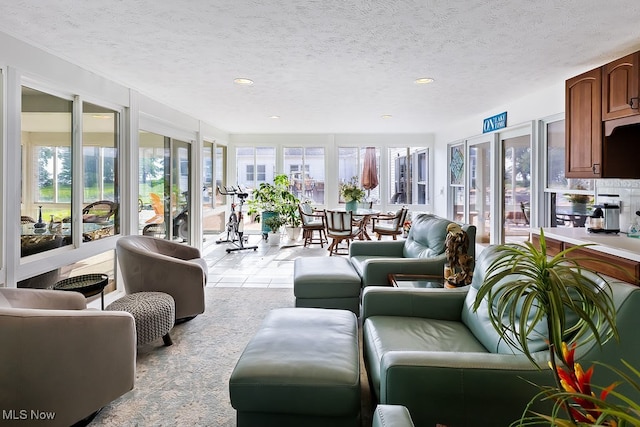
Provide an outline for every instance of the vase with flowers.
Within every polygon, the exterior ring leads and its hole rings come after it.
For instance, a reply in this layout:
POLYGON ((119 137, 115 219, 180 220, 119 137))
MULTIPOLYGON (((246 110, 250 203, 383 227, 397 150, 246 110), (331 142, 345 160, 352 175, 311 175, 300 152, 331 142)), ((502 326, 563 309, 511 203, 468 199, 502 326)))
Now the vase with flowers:
MULTIPOLYGON (((585 214, 587 211, 587 205, 591 200, 591 195, 587 194, 571 193, 573 194, 566 194, 565 197, 571 204, 572 212, 585 214)), ((586 190, 586 188, 580 185, 576 187, 576 190, 586 190)))
POLYGON ((343 182, 340 184, 339 191, 342 198, 346 204, 345 209, 348 211, 353 211, 357 210, 357 204, 363 200, 365 196, 365 191, 359 186, 358 182, 358 178, 354 176, 347 182, 343 182))

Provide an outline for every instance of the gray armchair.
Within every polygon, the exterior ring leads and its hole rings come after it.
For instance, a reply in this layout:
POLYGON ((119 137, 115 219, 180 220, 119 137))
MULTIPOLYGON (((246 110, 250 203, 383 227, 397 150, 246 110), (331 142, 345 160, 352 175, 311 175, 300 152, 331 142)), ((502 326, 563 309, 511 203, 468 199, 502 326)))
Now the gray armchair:
MULTIPOLYGON (((136 333, 134 319, 129 313, 86 310, 86 299, 80 293, 50 290, 32 289, 0 288, 0 328, 3 342, 0 346, 0 406, 4 411, 23 410, 55 413, 55 420, 46 423, 34 421, 30 423, 67 427, 86 418, 110 402, 133 389, 136 365, 136 333)), ((4 417, 1 425, 28 425, 29 421, 18 419, 10 420, 4 417)))
MULTIPOLYGON (((531 398, 541 390, 526 381, 541 385, 554 385, 554 379, 547 363, 549 355, 544 337, 540 337, 532 348, 539 369, 519 351, 508 346, 495 330, 488 319, 488 308, 485 303, 475 313, 472 307, 488 267, 497 254, 490 246, 479 255, 471 286, 453 289, 419 289, 380 287, 369 287, 364 290, 362 311, 364 354, 371 385, 381 404, 405 405, 416 425, 489 426, 506 426, 519 419, 531 398)), ((579 347, 576 352, 576 359, 586 369, 596 360, 621 369, 621 358, 636 367, 640 365, 640 342, 637 338, 637 314, 640 309, 640 287, 618 282, 611 284, 612 296, 616 306, 616 322, 621 342, 611 340, 601 347, 594 341, 579 347)), ((594 384, 608 385, 620 379, 607 369, 595 369, 594 384)), ((616 389, 635 401, 640 399, 637 390, 622 390, 622 385, 616 389)), ((550 407, 535 404, 530 409, 549 414, 550 407)))
POLYGON ((116 253, 124 281, 124 288, 127 293, 150 291, 163 292, 173 296, 175 303, 176 320, 187 320, 204 312, 205 308, 204 288, 206 284, 208 268, 198 249, 184 244, 147 236, 132 235, 121 237, 116 244, 116 253))
MULTIPOLYGON (((405 240, 389 241, 355 241, 350 245, 349 256, 352 264, 362 279, 363 286, 384 286, 389 285, 388 274, 423 274, 443 276, 444 272, 445 256, 445 241, 447 233, 447 227, 452 221, 430 214, 419 214, 413 219, 411 229, 408 236, 405 240)), ((461 227, 467 234, 469 238, 469 255, 475 256, 475 244, 476 226, 466 224, 461 227)))

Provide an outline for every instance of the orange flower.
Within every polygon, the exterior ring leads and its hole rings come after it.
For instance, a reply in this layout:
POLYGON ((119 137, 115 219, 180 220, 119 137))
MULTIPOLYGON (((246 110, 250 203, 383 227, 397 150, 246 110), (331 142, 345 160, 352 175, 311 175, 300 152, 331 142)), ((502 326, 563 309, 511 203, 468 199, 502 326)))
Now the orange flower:
MULTIPOLYGON (((562 346, 562 352, 566 365, 567 369, 557 366, 557 373, 561 386, 566 392, 596 397, 592 391, 590 382, 595 368, 592 366, 585 372, 579 363, 575 363, 575 352, 576 346, 575 342, 570 349, 563 341, 562 346)), ((573 419, 578 422, 595 423, 601 412, 595 402, 576 396, 571 399, 580 407, 573 405, 569 407, 569 411, 573 419)), ((602 391, 600 395, 600 400, 604 400, 609 393, 617 384, 614 383, 602 391)))

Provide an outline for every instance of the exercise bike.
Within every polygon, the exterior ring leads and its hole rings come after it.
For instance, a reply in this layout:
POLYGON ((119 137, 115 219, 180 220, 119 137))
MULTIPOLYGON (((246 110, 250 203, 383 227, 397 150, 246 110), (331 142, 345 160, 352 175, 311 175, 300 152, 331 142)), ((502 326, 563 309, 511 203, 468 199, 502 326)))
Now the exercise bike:
POLYGON ((226 249, 227 254, 234 251, 246 250, 250 249, 257 250, 258 246, 244 246, 244 243, 248 240, 248 236, 244 236, 243 230, 244 226, 242 208, 244 202, 248 196, 248 193, 242 191, 240 187, 224 187, 218 186, 218 190, 221 195, 229 195, 232 197, 231 206, 231 210, 228 221, 226 225, 227 234, 226 239, 221 239, 215 242, 218 243, 232 243, 235 247, 226 249), (238 213, 236 213, 235 195, 240 201, 238 208, 238 213))

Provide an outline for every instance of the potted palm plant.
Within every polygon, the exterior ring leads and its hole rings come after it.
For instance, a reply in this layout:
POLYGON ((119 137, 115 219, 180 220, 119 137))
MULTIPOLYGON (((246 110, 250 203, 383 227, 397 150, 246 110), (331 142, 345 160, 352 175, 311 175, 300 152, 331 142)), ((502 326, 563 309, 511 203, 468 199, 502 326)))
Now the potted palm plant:
MULTIPOLYGON (((602 345, 609 339, 618 337, 615 320, 616 310, 610 292, 604 291, 598 283, 609 285, 598 273, 586 269, 580 265, 580 259, 566 257, 569 253, 585 245, 572 246, 552 257, 548 255, 543 230, 540 230, 540 248, 535 247, 532 243, 500 245, 497 249, 497 256, 489 266, 485 280, 478 290, 474 304, 474 310, 478 310, 483 302, 494 309, 489 311, 490 322, 506 343, 519 350, 536 364, 529 346, 530 340, 542 332, 548 341, 549 358, 556 381, 557 387, 561 387, 560 365, 573 367, 572 353, 567 352, 565 343, 570 341, 581 345, 593 340, 602 345)), ((520 425, 534 425, 531 419, 523 416, 520 425)), ((571 420, 569 404, 563 406, 571 420)))

